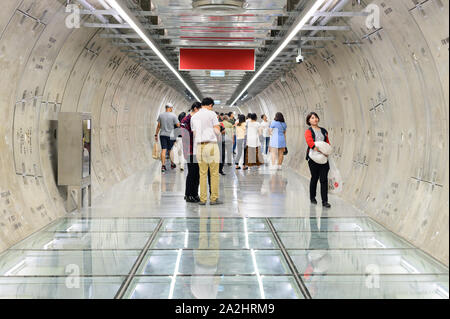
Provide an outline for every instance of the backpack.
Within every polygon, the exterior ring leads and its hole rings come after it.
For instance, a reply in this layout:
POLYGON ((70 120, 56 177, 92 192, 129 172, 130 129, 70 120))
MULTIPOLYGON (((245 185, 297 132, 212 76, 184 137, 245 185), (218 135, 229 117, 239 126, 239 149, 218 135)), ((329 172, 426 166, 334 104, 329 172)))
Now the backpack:
MULTIPOLYGON (((326 141, 328 136, 328 133, 326 129, 320 127, 320 129, 326 141)), ((312 135, 312 137, 315 143, 315 138, 316 138, 314 130, 313 130, 311 126, 309 129, 311 131, 312 135)), ((306 160, 308 161, 309 159, 309 155, 310 147, 308 146, 306 153, 306 160)))

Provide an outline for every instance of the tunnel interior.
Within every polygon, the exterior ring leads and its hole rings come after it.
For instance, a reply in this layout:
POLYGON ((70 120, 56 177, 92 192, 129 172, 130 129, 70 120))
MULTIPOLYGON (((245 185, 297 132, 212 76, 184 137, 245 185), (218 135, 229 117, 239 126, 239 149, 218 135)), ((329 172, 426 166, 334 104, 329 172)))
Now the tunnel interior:
MULTIPOLYGON (((288 128, 286 167, 294 173, 309 179, 308 164, 304 159, 307 148, 304 136, 306 128, 305 117, 311 111, 317 112, 330 135, 334 159, 343 179, 343 190, 338 199, 448 267, 449 262, 449 136, 449 2, 438 0, 419 1, 403 0, 390 1, 376 0, 371 2, 380 8, 382 26, 369 32, 362 16, 333 18, 333 25, 350 28, 347 32, 328 30, 325 35, 335 37, 305 56, 305 62, 296 65, 294 57, 286 57, 292 63, 280 65, 277 74, 268 69, 257 84, 248 89, 248 97, 238 101, 237 106, 223 104, 218 111, 265 114, 272 120, 278 111, 284 114, 288 128)), ((172 85, 171 78, 161 76, 170 72, 159 66, 155 73, 121 46, 114 45, 115 39, 105 37, 103 27, 83 27, 84 23, 98 22, 93 15, 81 15, 81 27, 67 28, 67 0, 5 0, 0 11, 0 104, 0 252, 5 251, 57 220, 75 212, 76 202, 66 186, 58 186, 58 113, 63 112, 91 113, 92 117, 92 159, 91 176, 93 201, 101 200, 119 185, 147 169, 159 170, 152 154, 157 116, 168 102, 173 104, 177 113, 185 111, 193 102, 179 83, 172 85)), ((219 89, 222 101, 242 88, 241 81, 247 80, 252 74, 236 74, 237 80, 219 89)), ((368 5, 367 1, 343 1, 341 10, 345 12, 360 12, 368 5)), ((130 1, 145 11, 157 10, 162 1, 130 1)), ((270 38, 276 38, 278 26, 283 26, 289 18, 277 17, 273 20, 275 30, 269 31, 270 38)), ((157 26, 177 17, 148 17, 148 24, 157 26)), ((101 10, 103 1, 75 1, 80 8, 87 4, 101 10)), ((167 36, 169 31, 162 29, 151 30, 152 37, 167 36)), ((305 1, 281 1, 291 10, 305 1)), ((199 80, 199 93, 213 96, 215 90, 203 92, 202 87, 207 85, 199 80)), ((200 75, 192 71, 188 82, 193 84, 200 75)), ((214 85, 220 86, 220 80, 210 79, 214 85)))

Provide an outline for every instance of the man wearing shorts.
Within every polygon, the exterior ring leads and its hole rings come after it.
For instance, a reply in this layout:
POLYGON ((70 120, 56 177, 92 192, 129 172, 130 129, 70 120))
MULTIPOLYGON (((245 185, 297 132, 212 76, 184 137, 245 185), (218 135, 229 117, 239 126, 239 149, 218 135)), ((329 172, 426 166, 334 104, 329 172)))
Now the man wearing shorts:
POLYGON ((173 109, 173 105, 169 104, 165 106, 166 111, 160 114, 157 120, 158 121, 158 125, 156 129, 155 140, 157 143, 158 139, 158 134, 160 135, 161 151, 161 160, 162 166, 161 171, 164 172, 167 170, 165 164, 167 151, 169 152, 171 164, 172 169, 177 168, 173 161, 172 146, 173 148, 175 138, 174 137, 175 132, 175 128, 180 127, 179 121, 176 115, 172 113, 173 109))

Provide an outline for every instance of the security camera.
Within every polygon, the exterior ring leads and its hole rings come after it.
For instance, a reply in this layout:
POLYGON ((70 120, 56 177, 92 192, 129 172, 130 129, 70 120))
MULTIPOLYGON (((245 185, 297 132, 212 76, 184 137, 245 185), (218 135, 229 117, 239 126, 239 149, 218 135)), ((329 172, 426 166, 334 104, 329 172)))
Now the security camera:
POLYGON ((297 64, 301 64, 304 60, 304 56, 302 54, 301 48, 299 48, 298 51, 298 53, 296 57, 296 62, 297 64))

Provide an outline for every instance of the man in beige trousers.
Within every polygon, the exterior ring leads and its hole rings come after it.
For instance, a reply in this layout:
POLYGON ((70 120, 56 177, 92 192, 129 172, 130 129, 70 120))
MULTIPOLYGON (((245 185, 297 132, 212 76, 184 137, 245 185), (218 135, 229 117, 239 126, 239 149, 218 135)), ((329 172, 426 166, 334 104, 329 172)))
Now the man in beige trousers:
POLYGON ((210 98, 205 98, 202 102, 202 109, 192 116, 191 125, 194 136, 195 150, 196 156, 199 163, 200 175, 200 200, 199 205, 206 205, 207 199, 207 182, 208 168, 211 176, 211 186, 210 205, 216 205, 223 204, 223 202, 219 200, 219 189, 220 179, 219 175, 220 151, 217 143, 220 132, 220 125, 218 121, 216 113, 212 111, 214 104, 214 100, 210 98))

